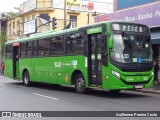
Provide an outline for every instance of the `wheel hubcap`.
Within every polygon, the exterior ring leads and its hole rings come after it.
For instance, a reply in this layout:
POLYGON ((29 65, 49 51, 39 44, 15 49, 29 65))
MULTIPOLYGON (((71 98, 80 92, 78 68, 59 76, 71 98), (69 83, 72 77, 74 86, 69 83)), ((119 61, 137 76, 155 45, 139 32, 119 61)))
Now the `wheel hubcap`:
POLYGON ((25 84, 29 83, 28 82, 28 80, 26 76, 24 78, 25 84))
POLYGON ((77 85, 78 83, 77 87, 78 85, 78 89, 82 89, 84 86, 84 81, 82 78, 78 79, 77 85))

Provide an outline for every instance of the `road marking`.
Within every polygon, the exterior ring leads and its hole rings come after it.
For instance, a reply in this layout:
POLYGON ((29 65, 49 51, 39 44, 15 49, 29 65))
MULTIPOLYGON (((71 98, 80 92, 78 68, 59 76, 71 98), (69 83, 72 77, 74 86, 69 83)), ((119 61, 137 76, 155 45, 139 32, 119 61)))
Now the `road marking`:
POLYGON ((56 98, 52 97, 39 94, 35 93, 32 93, 35 95, 47 98, 55 100, 59 100, 56 98))
POLYGON ((0 86, 5 87, 5 85, 1 84, 0 85, 0 86))

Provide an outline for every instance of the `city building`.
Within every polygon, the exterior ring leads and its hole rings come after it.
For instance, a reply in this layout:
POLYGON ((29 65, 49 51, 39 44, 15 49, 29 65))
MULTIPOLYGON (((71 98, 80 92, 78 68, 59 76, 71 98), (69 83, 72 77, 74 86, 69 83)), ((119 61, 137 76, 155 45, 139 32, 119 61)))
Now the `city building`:
POLYGON ((29 0, 20 5, 20 15, 11 19, 7 21, 7 41, 12 40, 23 37, 26 37, 32 34, 43 32, 55 29, 57 30, 61 30, 65 28, 78 27, 94 23, 94 16, 96 15, 113 12, 113 4, 112 0, 107 1, 107 3, 94 1, 83 0, 29 0), (55 24, 51 24, 53 23, 50 21, 55 21, 55 24))

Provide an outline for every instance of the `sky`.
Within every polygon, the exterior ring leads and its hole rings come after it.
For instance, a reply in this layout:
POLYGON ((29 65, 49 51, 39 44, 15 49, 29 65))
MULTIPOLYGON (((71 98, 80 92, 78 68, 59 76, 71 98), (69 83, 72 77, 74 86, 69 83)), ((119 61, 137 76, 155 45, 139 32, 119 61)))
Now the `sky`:
POLYGON ((1 0, 0 3, 0 12, 8 12, 12 11, 13 12, 14 11, 14 7, 18 7, 24 2, 28 0, 1 0))
MULTIPOLYGON (((9 11, 15 12, 15 11, 14 7, 18 7, 24 2, 29 1, 27 0, 1 0, 0 3, 0 12, 11 12, 9 11)), ((91 0, 92 1, 106 2, 112 1, 114 0, 91 0)), ((86 0, 88 1, 90 1, 88 0, 86 0)))

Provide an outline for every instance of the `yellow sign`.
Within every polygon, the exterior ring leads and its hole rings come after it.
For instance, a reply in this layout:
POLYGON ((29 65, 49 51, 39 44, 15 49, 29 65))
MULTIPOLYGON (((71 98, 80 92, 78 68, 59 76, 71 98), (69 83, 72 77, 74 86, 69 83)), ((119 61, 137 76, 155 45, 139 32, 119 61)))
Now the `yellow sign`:
POLYGON ((77 1, 73 0, 66 0, 66 7, 68 8, 77 7, 75 8, 80 8, 80 0, 75 0, 77 1))
POLYGON ((68 82, 69 80, 68 74, 66 74, 65 77, 65 82, 68 82))

